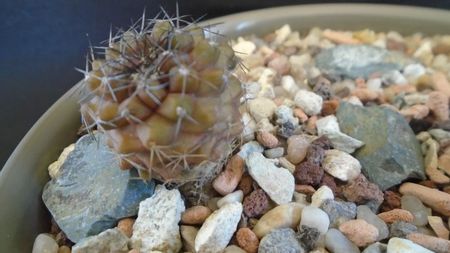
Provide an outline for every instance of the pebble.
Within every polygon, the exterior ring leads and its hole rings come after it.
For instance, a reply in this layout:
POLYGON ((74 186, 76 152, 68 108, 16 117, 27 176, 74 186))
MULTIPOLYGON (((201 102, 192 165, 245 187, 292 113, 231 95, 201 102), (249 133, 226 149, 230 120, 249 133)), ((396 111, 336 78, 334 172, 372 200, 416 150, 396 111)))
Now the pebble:
POLYGON ((207 206, 211 211, 215 211, 215 210, 219 209, 217 205, 217 201, 222 198, 218 197, 212 197, 214 198, 210 198, 207 202, 207 206))
POLYGON ((243 191, 244 195, 245 196, 246 196, 252 192, 253 188, 253 180, 250 175, 246 172, 247 173, 244 173, 239 183, 238 188, 239 190, 243 191))
POLYGON ((400 238, 399 238, 394 237, 389 240, 387 248, 387 253, 407 253, 405 252, 412 253, 433 253, 433 252, 417 244, 416 244, 409 240, 400 238))
POLYGON ((329 29, 325 29, 322 34, 323 37, 335 43, 340 44, 360 44, 360 41, 354 38, 353 37, 351 33, 342 32, 338 31, 331 30, 329 29))
POLYGON ((301 109, 308 115, 316 115, 320 113, 322 109, 322 105, 323 101, 322 97, 312 92, 305 90, 299 90, 296 94, 294 98, 294 101, 296 105, 297 106, 301 109))
POLYGON ((62 165, 65 161, 70 153, 75 149, 75 144, 70 144, 69 146, 65 147, 59 156, 57 160, 49 165, 48 168, 49 176, 53 179, 57 177, 59 175, 60 169, 62 165))
POLYGON ((368 205, 371 209, 376 211, 381 203, 383 202, 383 193, 376 184, 369 182, 365 176, 361 173, 360 175, 342 187, 342 193, 345 198, 349 201, 355 202, 357 204, 363 204, 368 205))
POLYGON ((246 163, 249 173, 252 177, 258 184, 269 196, 275 203, 279 204, 284 204, 290 202, 292 198, 295 186, 295 181, 293 175, 289 171, 277 167, 272 163, 265 158, 262 154, 258 153, 253 153, 246 159, 246 163))
POLYGON ((177 252, 181 249, 182 245, 178 224, 181 219, 181 214, 186 210, 180 193, 177 189, 171 190, 167 190, 163 185, 158 185, 154 195, 140 203, 139 208, 138 216, 133 226, 133 234, 131 238, 133 245, 140 245, 141 251, 162 250, 169 253, 172 252, 177 252))
POLYGON ((403 99, 407 105, 426 104, 429 98, 428 94, 414 93, 403 96, 403 99))
POLYGON ((412 183, 403 183, 399 189, 400 193, 404 195, 409 194, 415 196, 421 200, 425 204, 430 207, 435 211, 444 215, 450 216, 450 194, 440 191, 436 189, 429 188, 418 184, 412 183))
POLYGON ((385 191, 384 194, 384 201, 382 207, 381 205, 381 210, 383 211, 387 211, 401 207, 401 196, 398 192, 390 191, 385 191))
POLYGON ((277 107, 277 105, 272 101, 274 100, 267 98, 263 97, 259 97, 249 101, 247 102, 249 112, 256 122, 258 122, 264 118, 271 119, 277 107))
POLYGON ((97 235, 84 238, 75 244, 72 248, 72 253, 80 253, 103 252, 128 252, 129 248, 128 247, 129 242, 129 238, 117 229, 109 229, 97 235))
POLYGON ((293 201, 297 203, 299 203, 305 205, 305 206, 310 204, 308 200, 308 195, 302 193, 294 192, 293 201))
POLYGON ((364 143, 341 132, 336 116, 330 115, 317 120, 316 124, 318 133, 319 136, 326 135, 331 141, 336 149, 349 153, 353 153, 357 149, 363 146, 364 143))
POLYGON ((427 105, 433 113, 437 121, 445 121, 449 119, 449 108, 448 101, 449 97, 446 95, 442 93, 437 91, 434 91, 429 93, 429 98, 427 102, 427 105))
POLYGON ((306 251, 307 252, 311 252, 311 250, 315 249, 319 243, 319 239, 322 239, 321 234, 316 228, 312 228, 307 226, 302 226, 298 228, 297 237, 298 240, 302 246, 306 251))
POLYGON ((203 223, 206 219, 212 212, 208 207, 204 206, 194 206, 185 210, 182 214, 181 218, 181 222, 182 224, 191 225, 199 225, 203 223))
POLYGON ((244 195, 243 192, 244 191, 238 190, 225 196, 217 201, 217 206, 220 208, 225 205, 233 202, 237 202, 242 203, 244 195))
POLYGON ((195 252, 219 252, 225 249, 234 233, 235 232, 242 213, 242 204, 238 202, 232 202, 234 203, 227 204, 215 211, 208 217, 199 230, 195 239, 195 252))
MULTIPOLYGON (((71 248, 67 247, 69 246, 64 245, 62 246, 60 246, 58 250, 58 253, 71 253, 71 248)), ((49 253, 51 253, 50 251, 49 253)))
POLYGON ((320 207, 323 203, 325 201, 330 199, 332 200, 334 199, 334 195, 332 191, 328 186, 324 185, 315 191, 311 198, 311 205, 315 207, 320 207))
POLYGON ((294 108, 293 113, 294 111, 294 116, 298 118, 301 123, 305 123, 308 119, 308 116, 304 113, 302 109, 298 108, 294 108))
POLYGON ((317 229, 320 233, 321 234, 325 234, 328 230, 330 223, 329 217, 328 217, 327 213, 320 209, 320 208, 312 206, 307 206, 303 208, 300 223, 300 227, 305 226, 317 229))
POLYGON ((275 38, 273 42, 273 44, 277 46, 278 45, 283 44, 281 43, 285 42, 289 35, 290 34, 292 33, 290 26, 287 24, 286 24, 281 27, 282 28, 277 29, 274 33, 275 33, 275 38))
MULTIPOLYGON (((256 141, 250 141, 241 146, 240 150, 237 155, 241 157, 244 160, 252 153, 256 152, 261 153, 264 151, 264 147, 256 141)), ((231 193, 229 192, 225 194, 224 195, 231 193)))
POLYGON ((294 135, 290 137, 289 137, 287 141, 287 157, 286 155, 287 160, 293 164, 298 164, 304 160, 307 154, 307 151, 310 144, 312 140, 309 136, 305 135, 294 135))
POLYGON ((315 163, 311 161, 308 160, 303 162, 296 166, 296 167, 293 174, 297 183, 303 185, 311 185, 315 186, 319 184, 324 174, 324 171, 320 165, 320 163, 315 163))
POLYGON ((450 252, 450 241, 440 238, 423 234, 419 233, 412 233, 407 236, 407 239, 432 251, 438 253, 446 253, 450 252))
POLYGON ((288 74, 291 66, 287 56, 283 55, 278 55, 280 56, 277 56, 268 62, 267 66, 270 68, 274 69, 279 75, 284 75, 288 74))
POLYGON ((377 242, 370 245, 363 250, 362 253, 386 253, 387 249, 387 245, 382 243, 377 242))
POLYGON ((241 120, 243 127, 242 133, 242 137, 244 142, 248 142, 254 140, 255 138, 256 123, 253 118, 252 118, 248 112, 244 112, 243 114, 242 112, 241 120))
POLYGON ((342 181, 350 181, 356 178, 361 172, 361 165, 357 159, 350 155, 342 151, 335 149, 325 151, 325 158, 322 165, 324 170, 334 177, 342 181))
POLYGON ((406 66, 405 67, 403 70, 403 75, 409 80, 414 80, 418 78, 426 73, 426 69, 425 68, 422 64, 418 63, 413 63, 415 64, 410 64, 406 66))
POLYGON ((327 231, 327 232, 325 236, 325 241, 326 249, 333 253, 360 253, 360 251, 358 247, 354 244, 344 235, 338 230, 333 228, 332 228, 327 231))
POLYGON ((440 92, 444 94, 448 97, 450 97, 450 84, 447 78, 444 73, 436 71, 436 72, 433 73, 432 78, 433 82, 433 86, 435 90, 440 92))
MULTIPOLYGON (((246 251, 239 247, 235 245, 231 245, 227 247, 226 247, 223 252, 224 253, 246 253, 246 251)), ((194 252, 193 250, 192 252, 194 252)))
POLYGON ((247 252, 250 253, 257 253, 258 251, 259 244, 259 240, 258 238, 253 231, 248 228, 241 228, 237 231, 236 235, 236 239, 238 243, 239 246, 247 252))
MULTIPOLYGON (((264 154, 266 157, 271 159, 278 158, 282 157, 284 154, 284 148, 282 147, 276 147, 278 148, 266 149, 264 152, 264 154)), ((280 161, 280 165, 285 168, 287 168, 286 167, 282 165, 287 165, 285 164, 287 163, 281 164, 281 162, 280 161)), ((288 160, 287 162, 289 162, 288 160)))
POLYGON ((352 202, 347 202, 330 199, 324 201, 320 207, 322 210, 326 212, 329 218, 330 222, 330 227, 337 228, 342 223, 355 218, 357 214, 357 209, 356 205, 352 202))
POLYGON ((427 218, 430 212, 428 208, 424 206, 420 199, 412 195, 403 195, 401 198, 401 208, 405 210, 408 210, 414 216, 414 220, 411 223, 417 226, 424 226, 428 224, 428 220, 427 218))
POLYGON ((366 85, 369 90, 376 91, 381 91, 382 89, 382 82, 381 78, 372 78, 368 80, 367 79, 366 85))
POLYGON ((252 55, 256 48, 256 46, 252 41, 243 39, 242 37, 239 37, 237 43, 232 46, 233 50, 234 51, 235 51, 237 56, 241 58, 245 58, 248 56, 252 55))
POLYGON ((133 226, 135 222, 135 219, 131 218, 127 218, 123 219, 118 222, 117 229, 127 236, 127 237, 131 238, 133 230, 133 226))
POLYGON ((397 70, 392 70, 392 71, 385 72, 381 78, 383 83, 386 85, 404 85, 408 83, 407 79, 397 70))
POLYGON ((275 112, 276 118, 276 123, 281 126, 286 124, 290 124, 291 125, 295 128, 298 127, 299 123, 299 119, 294 116, 294 114, 293 109, 285 105, 280 105, 275 112))
POLYGON ((442 219, 440 216, 428 216, 428 222, 430 226, 438 237, 443 239, 448 240, 449 238, 449 230, 446 228, 442 219))
POLYGON ((379 213, 378 216, 380 218, 385 222, 388 223, 392 223, 397 221, 412 222, 414 218, 412 214, 409 211, 401 209, 395 209, 385 212, 379 213))
POLYGON ((56 239, 52 238, 49 234, 39 234, 35 239, 33 246, 32 253, 57 253, 58 251, 58 245, 55 240, 56 239))
POLYGON ((195 252, 195 238, 198 232, 198 228, 191 226, 181 225, 180 228, 181 237, 183 242, 183 250, 190 252, 195 252))
POLYGON ((355 219, 357 220, 352 220, 345 222, 339 226, 339 230, 350 240, 359 247, 364 247, 371 244, 375 242, 379 236, 377 228, 371 224, 366 222, 365 220, 359 219, 355 219))
POLYGON ((302 248, 300 244, 297 240, 295 232, 290 228, 282 228, 274 230, 262 238, 260 242, 258 252, 261 253, 272 253, 276 252, 297 253, 304 253, 304 249, 302 248))
POLYGON ((414 119, 422 119, 428 116, 430 110, 429 109, 426 105, 418 104, 417 104, 406 108, 404 108, 399 111, 405 118, 409 119, 413 118, 414 119))
POLYGON ((312 195, 316 191, 313 186, 307 185, 296 185, 295 187, 295 191, 301 193, 308 195, 312 195))
POLYGON ((261 145, 267 148, 273 148, 277 147, 279 143, 278 139, 274 135, 269 132, 265 131, 258 131, 256 134, 256 138, 261 145))
POLYGON ((294 79, 291 75, 283 75, 281 79, 281 86, 290 94, 295 94, 299 89, 299 88, 296 83, 294 79))
POLYGON ((381 219, 374 213, 372 211, 370 208, 364 205, 362 205, 357 207, 357 219, 361 219, 376 227, 378 231, 378 236, 377 241, 381 241, 389 236, 389 229, 386 223, 381 219))
POLYGON ((278 206, 272 209, 263 215, 258 221, 254 227, 253 232, 257 235, 258 239, 263 237, 275 229, 282 228, 296 228, 299 224, 303 209, 304 205, 297 203, 290 203, 278 206))
POLYGON ((413 224, 402 221, 396 221, 390 225, 390 237, 394 237, 405 238, 408 234, 413 233, 418 231, 418 228, 414 225, 413 224))

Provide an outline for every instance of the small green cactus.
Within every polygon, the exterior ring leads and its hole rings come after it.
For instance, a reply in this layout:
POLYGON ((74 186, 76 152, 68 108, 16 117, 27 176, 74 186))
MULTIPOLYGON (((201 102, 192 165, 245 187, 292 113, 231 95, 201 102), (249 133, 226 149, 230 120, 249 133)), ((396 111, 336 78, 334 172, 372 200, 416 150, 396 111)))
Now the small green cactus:
POLYGON ((241 131, 239 107, 239 100, 242 92, 240 82, 232 73, 238 62, 230 46, 205 35, 205 29, 178 17, 172 19, 165 13, 164 18, 147 20, 144 15, 138 24, 125 31, 120 31, 116 37, 111 35, 107 47, 101 48, 104 53, 102 59, 91 53, 90 67, 83 71, 85 77, 83 82, 88 95, 81 103, 82 119, 87 130, 96 129, 106 134, 110 147, 120 155, 124 169, 133 167, 138 168, 143 178, 154 178, 167 182, 183 181, 190 169, 206 161, 218 163, 230 154, 230 146, 241 131))

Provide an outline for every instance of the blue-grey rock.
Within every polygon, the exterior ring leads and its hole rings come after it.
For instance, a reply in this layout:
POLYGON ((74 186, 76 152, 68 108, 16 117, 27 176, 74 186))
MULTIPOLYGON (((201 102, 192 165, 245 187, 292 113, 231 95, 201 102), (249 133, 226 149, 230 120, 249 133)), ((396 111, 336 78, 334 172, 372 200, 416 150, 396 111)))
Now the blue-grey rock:
POLYGON ((418 231, 418 228, 414 225, 413 224, 402 221, 397 221, 390 225, 390 237, 393 237, 406 238, 406 236, 412 233, 414 233, 418 231))
POLYGON ((78 140, 74 149, 61 166, 58 177, 48 182, 44 189, 42 197, 45 204, 59 226, 65 233, 71 241, 76 242, 86 237, 97 234, 116 225, 117 221, 122 218, 136 215, 140 201, 152 196, 155 186, 154 181, 142 181, 135 170, 129 170, 125 171, 120 169, 118 157, 105 145, 105 139, 102 134, 97 133, 93 135, 85 135, 78 140))
POLYGON ((283 228, 274 230, 262 238, 259 245, 258 252, 261 253, 303 253, 304 251, 299 242, 297 241, 295 232, 290 228, 283 228))
POLYGON ((378 229, 379 235, 377 239, 377 241, 381 241, 389 236, 389 229, 386 223, 375 214, 369 207, 364 205, 360 205, 357 209, 357 219, 362 219, 366 221, 368 223, 374 226, 378 229))
POLYGON ((325 236, 325 243, 326 249, 333 253, 360 253, 360 251, 358 247, 354 244, 343 234, 338 230, 333 228, 332 228, 330 229, 329 229, 325 236))
POLYGON ((362 253, 386 253, 387 249, 387 245, 379 242, 375 242, 377 243, 374 243, 365 248, 362 253))
POLYGON ((342 132, 365 143, 365 145, 352 154, 359 160, 362 166, 362 172, 370 181, 376 184, 383 190, 399 184, 403 181, 409 178, 425 179, 424 165, 420 145, 408 123, 402 115, 387 108, 379 106, 366 107, 356 106, 342 101, 339 107, 336 115, 342 132))
POLYGON ((128 246, 130 239, 120 231, 116 228, 113 229, 109 229, 97 235, 88 237, 83 239, 76 244, 72 248, 72 253, 98 253, 105 252, 126 253, 130 250, 128 246))
POLYGON ((394 70, 400 70, 408 63, 413 62, 400 52, 393 52, 382 48, 366 45, 338 45, 338 46, 321 51, 316 58, 316 66, 321 70, 329 75, 336 76, 342 76, 354 79, 360 77, 366 78, 373 73, 385 73, 394 70))
POLYGON ((330 227, 337 228, 341 224, 345 222, 355 218, 357 214, 357 208, 355 203, 351 202, 338 201, 336 200, 328 199, 324 201, 320 207, 323 210, 327 213, 330 219, 330 227))

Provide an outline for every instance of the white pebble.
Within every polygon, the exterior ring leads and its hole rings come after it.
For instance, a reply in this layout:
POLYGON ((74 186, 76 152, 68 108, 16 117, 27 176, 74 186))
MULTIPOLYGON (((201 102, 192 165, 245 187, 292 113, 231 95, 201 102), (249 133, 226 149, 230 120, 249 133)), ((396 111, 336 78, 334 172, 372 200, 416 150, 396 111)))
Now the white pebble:
POLYGON ((368 89, 375 91, 378 91, 382 90, 382 80, 379 78, 372 78, 374 79, 369 79, 366 84, 368 89))
POLYGON ((279 45, 283 43, 288 37, 291 32, 291 29, 289 25, 287 24, 286 24, 282 26, 282 27, 275 31, 276 36, 274 41, 274 45, 279 45))
POLYGON ((343 99, 351 104, 359 106, 363 106, 363 105, 362 101, 357 97, 355 96, 351 96, 349 97, 345 99, 343 99))
POLYGON ((305 112, 306 114, 311 115, 316 115, 320 113, 321 112, 323 100, 322 97, 314 93, 306 90, 299 90, 296 94, 294 100, 295 104, 305 112))
POLYGON ((217 201, 217 206, 220 208, 225 205, 230 203, 237 202, 241 203, 243 199, 243 191, 241 190, 237 190, 237 191, 230 193, 225 196, 217 201))
POLYGON ((342 151, 349 153, 353 153, 356 149, 364 145, 364 143, 356 139, 341 132, 338 123, 337 119, 334 115, 330 115, 319 119, 316 123, 317 130, 319 136, 326 135, 330 140, 335 148, 342 151))
POLYGON ((393 70, 383 74, 382 78, 381 78, 384 84, 389 85, 404 85, 408 83, 407 79, 397 70, 393 70))
POLYGON ((46 234, 39 234, 35 239, 33 246, 32 253, 57 253, 58 251, 58 245, 56 242, 50 235, 46 234))
POLYGON ((242 137, 245 142, 247 142, 251 141, 255 139, 256 123, 253 118, 252 118, 248 112, 244 112, 242 115, 241 120, 243 127, 242 133, 242 137))
POLYGON ((237 43, 232 46, 233 50, 234 51, 235 51, 237 56, 241 58, 244 58, 250 55, 255 51, 256 47, 256 46, 252 41, 246 40, 241 37, 239 37, 237 43))
POLYGON ((409 240, 395 237, 394 237, 389 240, 387 248, 387 253, 433 253, 433 252, 409 240))
POLYGON ((425 68, 422 64, 418 63, 414 63, 416 64, 410 64, 405 67, 403 71, 404 76, 408 79, 411 80, 417 79, 419 77, 426 73, 426 69, 425 68))
POLYGON ((264 147, 256 141, 250 141, 241 146, 240 150, 238 154, 241 158, 245 160, 251 153, 256 152, 262 153, 264 151, 264 147))
POLYGON ((318 207, 320 207, 325 200, 329 199, 333 200, 334 199, 334 195, 332 191, 328 186, 324 185, 323 185, 312 195, 311 200, 311 206, 318 207))
POLYGON ((326 233, 328 230, 330 222, 329 219, 328 215, 324 211, 317 207, 313 206, 308 206, 303 208, 301 218, 300 227, 303 226, 307 226, 312 228, 316 228, 322 235, 326 233))
POLYGON ((258 98, 251 100, 248 102, 248 106, 249 112, 255 120, 257 122, 265 118, 269 118, 268 119, 272 117, 277 107, 273 100, 268 98, 262 97, 258 97, 258 98))
POLYGON ((311 61, 311 56, 308 54, 304 54, 300 55, 293 55, 289 57, 289 61, 292 67, 299 68, 301 68, 307 64, 309 64, 311 61))
POLYGON ((286 75, 282 77, 281 81, 281 85, 283 88, 285 90, 291 94, 295 94, 299 89, 299 88, 296 83, 293 77, 289 75, 286 75))
POLYGON ((346 153, 336 149, 326 150, 325 155, 323 162, 323 166, 324 170, 334 177, 339 179, 343 181, 349 181, 357 177, 361 172, 361 165, 359 161, 352 156, 346 153))

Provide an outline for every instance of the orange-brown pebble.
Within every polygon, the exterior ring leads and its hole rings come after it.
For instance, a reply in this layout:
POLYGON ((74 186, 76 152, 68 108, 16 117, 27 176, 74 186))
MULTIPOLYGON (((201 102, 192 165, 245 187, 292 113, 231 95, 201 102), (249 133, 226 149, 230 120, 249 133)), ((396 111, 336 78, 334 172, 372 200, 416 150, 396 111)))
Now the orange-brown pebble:
POLYGON ((333 115, 335 114, 337 109, 339 105, 339 101, 337 100, 327 100, 329 101, 324 101, 322 105, 322 109, 321 114, 324 116, 333 115))
POLYGON ((211 209, 205 206, 194 206, 187 209, 183 213, 181 217, 181 222, 182 224, 191 225, 198 225, 202 224, 211 213, 211 209))
POLYGON ((400 110, 400 114, 401 114, 405 117, 411 119, 411 118, 416 119, 422 119, 426 117, 429 113, 430 109, 425 105, 419 104, 417 104, 410 107, 400 110))
POLYGON ((376 100, 379 96, 380 95, 377 91, 371 90, 367 88, 357 88, 352 91, 352 95, 358 97, 362 102, 366 102, 376 100))
POLYGON ((274 148, 278 146, 279 142, 276 136, 267 131, 258 131, 256 135, 256 137, 259 143, 263 146, 267 148, 274 148))
POLYGON ((444 151, 439 157, 438 162, 438 167, 443 170, 448 174, 450 174, 450 147, 446 147, 444 151))
POLYGON ((403 183, 399 189, 400 193, 404 195, 408 194, 413 195, 420 199, 423 203, 430 207, 435 211, 444 215, 450 216, 450 194, 440 191, 436 189, 429 188, 418 184, 412 183, 403 183))
POLYGON ((237 188, 243 192, 244 196, 248 195, 253 189, 253 180, 249 174, 247 173, 245 173, 242 177, 237 188))
POLYGON ((394 209, 386 212, 380 213, 379 212, 378 217, 381 218, 384 222, 389 223, 393 223, 397 221, 411 222, 414 220, 414 216, 408 211, 403 209, 394 209))
POLYGON ((445 226, 443 221, 441 217, 437 216, 428 216, 428 222, 430 226, 439 238, 441 238, 447 240, 449 239, 449 231, 445 226))
POLYGON ((420 181, 419 184, 430 188, 437 188, 436 182, 435 184, 433 181, 429 180, 423 180, 425 181, 420 181))
POLYGON ((238 155, 234 155, 228 162, 225 168, 213 182, 213 188, 219 193, 224 196, 234 191, 239 183, 243 174, 244 170, 244 160, 238 155))
POLYGON ((117 226, 118 230, 119 230, 128 237, 131 237, 132 235, 133 227, 135 220, 135 219, 130 218, 126 218, 119 221, 117 226))
POLYGON ((339 230, 350 240, 359 247, 364 247, 375 242, 379 236, 379 232, 377 228, 373 225, 368 223, 364 220, 360 219, 352 220, 343 223, 339 226, 339 230))
POLYGON ((241 228, 237 231, 236 238, 239 246, 247 252, 250 253, 257 253, 258 251, 259 244, 259 240, 255 233, 250 229, 248 228, 241 228))
POLYGON ((446 253, 450 252, 450 241, 440 238, 423 234, 419 233, 412 233, 408 235, 407 234, 407 239, 413 241, 413 242, 422 246, 437 253, 446 253))
POLYGON ((448 96, 441 92, 437 91, 434 91, 429 93, 429 97, 427 102, 427 106, 428 106, 435 117, 437 121, 445 121, 449 119, 449 109, 448 100, 449 100, 448 96))
POLYGON ((445 74, 441 72, 434 72, 432 76, 432 80, 434 89, 444 94, 448 97, 450 97, 450 84, 445 74))
POLYGON ((299 193, 307 194, 308 195, 312 195, 316 190, 310 185, 295 185, 295 191, 299 193))
POLYGON ((300 121, 301 123, 305 123, 308 119, 308 117, 305 112, 301 109, 299 108, 295 108, 293 111, 295 117, 297 117, 300 121))
POLYGON ((359 44, 360 42, 359 40, 352 38, 354 37, 350 34, 345 33, 343 32, 326 29, 326 30, 323 31, 322 35, 327 39, 335 43, 340 44, 359 44))
POLYGON ((68 246, 64 245, 60 247, 59 246, 58 253, 71 253, 71 250, 68 246))

